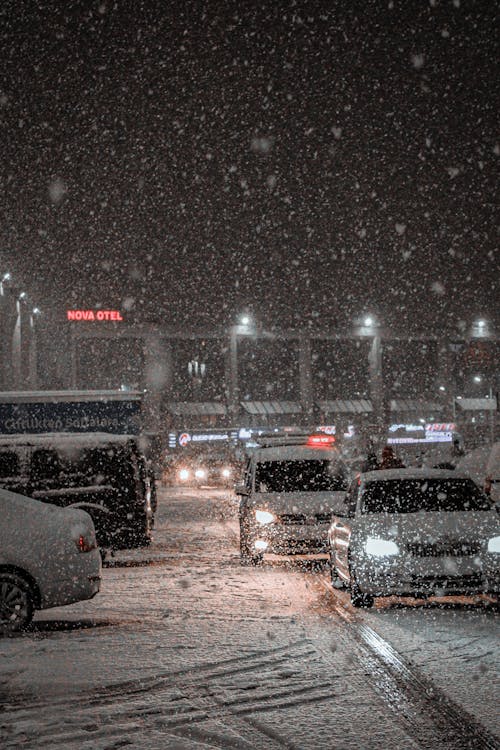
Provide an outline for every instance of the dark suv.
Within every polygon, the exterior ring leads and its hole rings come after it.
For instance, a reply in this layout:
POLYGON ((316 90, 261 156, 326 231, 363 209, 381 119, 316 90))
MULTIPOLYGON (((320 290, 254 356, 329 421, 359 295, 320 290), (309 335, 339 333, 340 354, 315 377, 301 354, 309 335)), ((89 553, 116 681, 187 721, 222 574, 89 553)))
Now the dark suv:
POLYGON ((152 502, 155 496, 154 480, 136 439, 130 436, 100 433, 86 434, 60 434, 4 436, 0 439, 0 487, 63 507, 71 506, 84 508, 91 516, 95 525, 98 543, 101 548, 119 549, 146 545, 150 542, 154 513, 152 502))

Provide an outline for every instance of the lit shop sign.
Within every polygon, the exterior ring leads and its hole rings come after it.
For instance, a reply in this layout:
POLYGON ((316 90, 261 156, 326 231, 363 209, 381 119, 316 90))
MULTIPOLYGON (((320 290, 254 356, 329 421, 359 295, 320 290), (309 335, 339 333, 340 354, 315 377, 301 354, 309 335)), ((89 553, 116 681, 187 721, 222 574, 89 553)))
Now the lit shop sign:
POLYGON ((79 310, 67 310, 67 319, 70 321, 123 321, 123 318, 120 312, 116 310, 79 310))
POLYGON ((198 433, 183 432, 179 433, 169 433, 169 447, 173 448, 178 447, 187 447, 187 446, 199 443, 211 443, 224 441, 226 442, 235 441, 238 436, 238 432, 224 432, 198 433))
POLYGON ((393 444, 404 444, 447 442, 452 442, 453 438, 453 434, 456 428, 455 423, 428 423, 419 425, 411 424, 394 424, 389 427, 389 434, 388 443, 393 444))

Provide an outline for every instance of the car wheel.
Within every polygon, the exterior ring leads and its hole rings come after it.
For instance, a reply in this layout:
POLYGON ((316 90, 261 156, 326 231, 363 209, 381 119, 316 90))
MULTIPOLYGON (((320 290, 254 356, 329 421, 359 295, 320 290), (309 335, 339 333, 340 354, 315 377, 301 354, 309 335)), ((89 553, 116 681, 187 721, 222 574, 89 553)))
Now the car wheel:
POLYGON ((27 627, 31 621, 34 613, 34 598, 32 589, 28 582, 21 576, 15 573, 4 572, 0 574, 0 633, 6 635, 17 632, 27 627))
POLYGON ((331 583, 333 588, 338 589, 343 589, 347 586, 342 579, 338 575, 336 569, 332 552, 330 552, 330 569, 331 583))
POLYGON ((263 554, 255 554, 252 550, 248 536, 248 523, 245 517, 240 517, 240 560, 242 565, 257 565, 261 563, 263 559, 263 554))
POLYGON ((374 597, 369 594, 361 592, 356 583, 351 584, 351 591, 350 595, 351 601, 352 606, 356 608, 371 608, 374 603, 374 597))

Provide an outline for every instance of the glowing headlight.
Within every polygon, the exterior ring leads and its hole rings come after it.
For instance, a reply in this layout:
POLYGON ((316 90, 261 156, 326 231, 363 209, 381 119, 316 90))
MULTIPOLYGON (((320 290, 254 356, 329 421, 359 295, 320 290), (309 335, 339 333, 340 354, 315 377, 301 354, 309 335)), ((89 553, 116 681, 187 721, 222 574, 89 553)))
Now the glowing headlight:
POLYGON ((496 536, 489 539, 488 544, 488 552, 499 553, 500 553, 500 536, 496 536))
POLYGON ((189 479, 190 474, 189 470, 185 469, 181 469, 178 474, 178 476, 181 481, 185 481, 189 479))
POLYGON ((268 548, 268 542, 264 540, 256 540, 255 544, 254 545, 255 549, 256 549, 263 552, 264 551, 268 548))
POLYGON ((399 554, 399 549, 396 543, 392 541, 379 538, 368 538, 365 545, 365 550, 368 555, 376 557, 382 557, 395 555, 399 554))
POLYGON ((226 478, 230 477, 231 475, 231 470, 228 468, 223 468, 221 472, 222 476, 226 478))
POLYGON ((268 524, 273 522, 276 518, 272 513, 265 511, 260 510, 256 510, 255 515, 257 522, 261 524, 268 524))
POLYGON ((203 469, 199 468, 195 470, 195 477, 199 479, 202 479, 206 477, 206 471, 203 469))

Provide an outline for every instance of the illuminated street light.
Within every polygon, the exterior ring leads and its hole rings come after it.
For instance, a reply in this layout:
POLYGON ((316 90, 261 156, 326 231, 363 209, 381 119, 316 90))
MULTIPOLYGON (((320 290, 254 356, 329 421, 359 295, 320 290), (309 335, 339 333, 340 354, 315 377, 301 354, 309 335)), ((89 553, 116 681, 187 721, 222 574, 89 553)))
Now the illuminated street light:
POLYGON ((364 320, 364 325, 367 327, 371 327, 375 325, 375 320, 373 316, 367 315, 364 320))
POLYGON ((482 377, 479 375, 475 375, 473 379, 475 383, 481 383, 482 381, 482 377))
POLYGON ((37 307, 34 307, 32 311, 32 314, 35 315, 40 315, 41 313, 41 309, 37 307))
POLYGON ((26 299, 27 297, 27 293, 23 291, 23 292, 20 293, 18 299, 21 301, 26 299))
POLYGON ((2 278, 2 282, 9 281, 12 279, 10 272, 6 272, 8 273, 3 274, 2 278))
POLYGON ((240 319, 240 323, 245 326, 246 326, 250 325, 251 320, 250 316, 245 314, 246 315, 242 315, 240 319))

